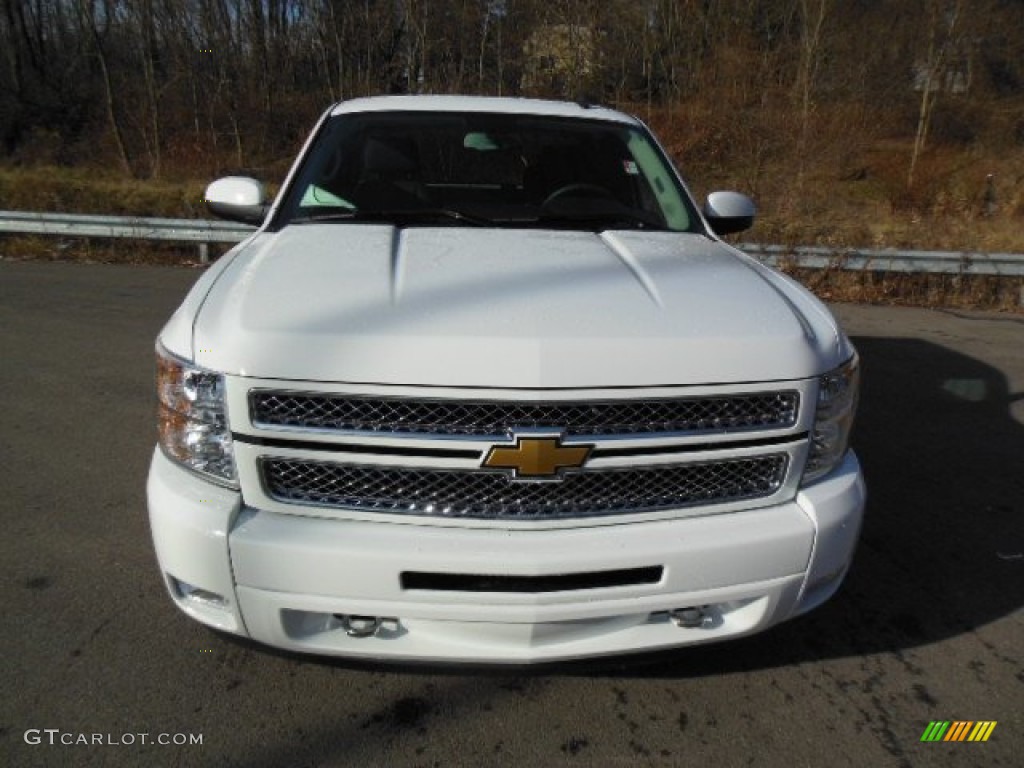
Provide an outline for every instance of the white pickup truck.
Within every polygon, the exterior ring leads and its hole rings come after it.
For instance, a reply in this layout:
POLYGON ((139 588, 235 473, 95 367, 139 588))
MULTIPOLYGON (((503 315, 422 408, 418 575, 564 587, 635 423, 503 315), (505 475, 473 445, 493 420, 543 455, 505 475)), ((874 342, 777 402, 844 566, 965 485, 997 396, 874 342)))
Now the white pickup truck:
POLYGON ((233 176, 210 184, 206 197, 213 212, 260 227, 202 275, 157 341, 159 436, 148 480, 149 516, 160 571, 175 604, 199 622, 291 651, 382 659, 522 664, 655 650, 744 636, 816 607, 835 593, 850 565, 866 500, 859 463, 847 445, 859 391, 857 353, 827 309, 798 284, 724 243, 718 236, 750 227, 755 207, 745 195, 718 191, 700 209, 644 124, 619 112, 591 105, 516 99, 399 95, 342 102, 323 114, 272 205, 256 180, 233 176))

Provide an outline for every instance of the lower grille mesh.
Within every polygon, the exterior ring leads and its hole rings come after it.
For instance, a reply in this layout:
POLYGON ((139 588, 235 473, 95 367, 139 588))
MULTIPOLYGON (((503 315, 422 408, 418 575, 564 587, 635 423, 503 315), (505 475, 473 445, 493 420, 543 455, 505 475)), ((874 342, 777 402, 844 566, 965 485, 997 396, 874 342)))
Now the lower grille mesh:
POLYGON ((679 508, 762 498, 777 492, 784 480, 788 462, 786 453, 699 463, 584 471, 566 474, 559 482, 514 482, 504 473, 475 470, 445 470, 330 463, 299 459, 261 458, 259 467, 268 496, 283 503, 308 504, 384 513, 484 519, 564 519, 679 508))

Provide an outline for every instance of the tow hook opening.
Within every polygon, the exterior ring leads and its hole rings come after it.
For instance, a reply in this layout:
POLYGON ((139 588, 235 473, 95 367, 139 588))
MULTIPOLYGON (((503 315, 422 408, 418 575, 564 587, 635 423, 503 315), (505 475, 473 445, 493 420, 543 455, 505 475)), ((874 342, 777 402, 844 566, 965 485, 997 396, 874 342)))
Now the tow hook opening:
POLYGON ((333 618, 339 622, 346 635, 355 638, 363 638, 372 637, 384 630, 395 632, 398 627, 398 619, 373 616, 339 614, 333 614, 333 618))
POLYGON ((675 609, 669 612, 669 617, 674 624, 681 628, 697 628, 709 626, 713 623, 713 616, 707 612, 708 606, 691 606, 677 609, 675 609))

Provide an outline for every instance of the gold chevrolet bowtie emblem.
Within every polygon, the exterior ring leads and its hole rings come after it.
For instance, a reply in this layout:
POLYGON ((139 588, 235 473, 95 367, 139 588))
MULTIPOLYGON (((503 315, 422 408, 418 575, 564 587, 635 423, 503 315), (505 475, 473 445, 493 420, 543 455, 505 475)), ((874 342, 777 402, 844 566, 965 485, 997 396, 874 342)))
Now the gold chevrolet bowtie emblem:
POLYGON ((559 437, 520 437, 515 446, 493 446, 484 461, 483 466, 494 469, 513 469, 515 478, 528 479, 553 479, 559 477, 561 470, 580 468, 587 460, 594 446, 586 445, 563 446, 559 437))

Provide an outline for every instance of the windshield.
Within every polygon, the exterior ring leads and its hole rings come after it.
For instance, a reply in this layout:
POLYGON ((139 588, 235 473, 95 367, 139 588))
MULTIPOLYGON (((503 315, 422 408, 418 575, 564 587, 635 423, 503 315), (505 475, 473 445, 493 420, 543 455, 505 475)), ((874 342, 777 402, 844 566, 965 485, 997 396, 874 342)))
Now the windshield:
POLYGON ((325 124, 287 192, 274 226, 315 221, 391 221, 404 225, 512 226, 587 229, 630 228, 681 231, 702 231, 692 205, 662 153, 646 131, 638 127, 607 121, 496 113, 372 112, 334 116, 325 124))

